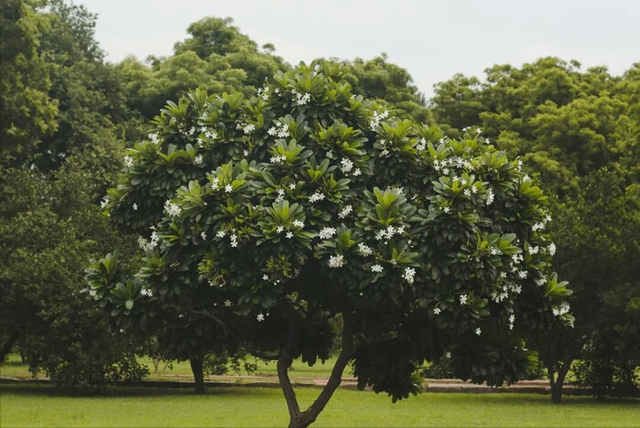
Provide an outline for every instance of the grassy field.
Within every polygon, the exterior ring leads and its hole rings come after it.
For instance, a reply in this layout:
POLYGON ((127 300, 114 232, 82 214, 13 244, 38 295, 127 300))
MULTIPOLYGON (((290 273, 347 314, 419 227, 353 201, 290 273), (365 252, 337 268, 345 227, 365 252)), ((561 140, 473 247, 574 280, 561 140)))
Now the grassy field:
MULTIPOLYGON (((105 396, 83 395, 77 391, 63 390, 43 385, 1 384, 0 422, 1 427, 20 426, 102 426, 117 427, 224 426, 229 427, 260 426, 285 426, 287 422, 285 402, 279 389, 238 387, 209 389, 205 396, 194 395, 188 390, 170 389, 111 387, 105 396)), ((338 390, 314 426, 362 426, 379 427, 402 426, 458 426, 579 427, 640 427, 640 405, 639 400, 599 402, 589 398, 567 397, 563 405, 551 405, 548 396, 526 394, 471 394, 427 393, 393 404, 386 396, 364 391, 338 390)), ((301 388, 297 393, 304 404, 310 404, 320 390, 311 388, 301 388)))
MULTIPOLYGON (((139 361, 143 364, 148 366, 150 373, 148 379, 170 379, 178 377, 184 380, 193 380, 192 372, 188 361, 182 362, 172 362, 170 366, 163 370, 164 363, 160 363, 158 372, 154 374, 154 367, 152 361, 149 357, 139 357, 139 361)), ((335 362, 335 357, 322 364, 319 361, 315 366, 311 367, 299 360, 294 361, 290 375, 292 377, 321 377, 328 378, 335 362)), ((19 355, 15 354, 8 355, 7 361, 0 366, 0 376, 20 378, 30 378, 31 374, 28 370, 28 366, 21 363, 19 355)), ((258 370, 251 375, 264 376, 277 376, 275 362, 266 363, 258 360, 258 370)), ((348 368, 345 372, 345 376, 350 376, 352 374, 348 368)), ((229 371, 228 375, 235 375, 234 371, 229 371)), ((241 372, 242 375, 247 373, 241 372)))

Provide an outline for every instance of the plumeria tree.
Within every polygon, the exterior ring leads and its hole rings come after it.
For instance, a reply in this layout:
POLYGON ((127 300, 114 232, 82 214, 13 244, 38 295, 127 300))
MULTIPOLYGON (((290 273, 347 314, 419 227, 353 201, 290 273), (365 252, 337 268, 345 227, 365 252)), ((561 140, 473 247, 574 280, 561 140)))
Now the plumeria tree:
POLYGON ((158 131, 128 151, 120 184, 106 195, 104 206, 114 224, 140 235, 139 243, 147 253, 145 265, 130 278, 110 274, 115 256, 110 255, 89 270, 91 294, 123 328, 146 328, 152 318, 187 326, 209 319, 218 344, 234 352, 238 345, 255 355, 276 361, 279 380, 288 406, 291 427, 304 427, 314 422, 341 381, 345 367, 351 362, 360 387, 386 392, 396 401, 422 389, 415 367, 449 350, 458 377, 492 385, 518 381, 532 356, 522 339, 530 332, 573 321, 564 298, 571 292, 549 270, 555 247, 543 230, 549 221, 544 194, 520 168, 473 129, 457 140, 444 139, 436 127, 393 118, 393 113, 352 93, 339 65, 328 63, 277 74, 250 101, 237 94, 210 95, 199 90, 166 107, 154 121, 158 131), (340 337, 339 355, 327 384, 309 409, 301 410, 287 372, 296 357, 311 365, 328 357, 335 335, 340 337))

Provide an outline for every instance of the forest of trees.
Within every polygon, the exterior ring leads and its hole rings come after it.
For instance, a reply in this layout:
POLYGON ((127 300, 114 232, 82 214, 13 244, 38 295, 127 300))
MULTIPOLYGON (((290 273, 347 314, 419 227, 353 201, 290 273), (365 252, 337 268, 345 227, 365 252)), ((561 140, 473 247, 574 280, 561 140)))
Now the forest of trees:
MULTIPOLYGON (((210 356, 239 360, 253 351, 239 344, 220 347, 218 322, 204 316, 175 333, 163 317, 177 317, 177 313, 144 312, 134 317, 90 293, 92 281, 118 281, 125 270, 136 271, 146 263, 137 233, 159 219, 137 219, 130 214, 106 215, 104 196, 127 176, 128 149, 149 138, 150 130, 170 128, 169 120, 203 93, 219 95, 221 124, 241 97, 250 99, 263 93, 265 82, 298 69, 280 58, 273 44, 259 45, 233 25, 232 18, 207 17, 188 26, 188 38, 176 43, 171 57, 129 58, 109 64, 94 36, 96 15, 65 0, 4 0, 0 5, 0 281, 0 361, 12 352, 19 352, 34 372, 43 371, 59 384, 89 384, 98 387, 112 381, 141 379, 147 370, 136 361, 137 354, 190 361, 197 379, 219 361, 210 356), (128 324, 142 320, 154 328, 153 338, 128 324)), ((577 384, 600 396, 627 393, 638 388, 637 372, 640 354, 640 61, 620 76, 611 75, 605 67, 583 69, 578 61, 547 57, 521 66, 493 65, 481 76, 458 75, 435 85, 434 96, 428 101, 418 90, 409 73, 382 54, 377 58, 345 60, 319 58, 309 64, 347 86, 352 96, 370 99, 397 119, 426 124, 434 135, 466 141, 471 133, 518 162, 524 172, 538 181, 547 196, 552 220, 538 226, 550 235, 555 255, 552 268, 573 292, 568 298, 575 321, 573 329, 561 324, 525 336, 527 347, 538 353, 532 364, 540 364, 551 383, 554 400, 560 401, 564 380, 571 368, 577 384)), ((161 214, 165 195, 148 212, 161 214)), ((136 282, 122 278, 123 293, 136 282)))

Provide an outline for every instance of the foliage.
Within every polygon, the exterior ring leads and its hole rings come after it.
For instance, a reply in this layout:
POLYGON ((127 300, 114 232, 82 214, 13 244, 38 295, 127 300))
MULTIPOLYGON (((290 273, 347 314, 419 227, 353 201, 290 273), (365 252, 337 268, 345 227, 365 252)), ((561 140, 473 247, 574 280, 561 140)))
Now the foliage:
POLYGON ((0 138, 2 142, 0 149, 0 166, 4 167, 21 163, 29 156, 41 137, 53 132, 58 128, 55 120, 58 112, 58 103, 48 95, 51 84, 50 74, 52 68, 40 51, 40 35, 48 30, 47 21, 34 12, 34 1, 6 0, 0 6, 0 28, 2 35, 0 42, 0 110, 1 114, 0 127, 0 138))
POLYGON ((48 175, 37 170, 11 169, 3 171, 2 178, 0 217, 13 219, 0 224, 0 256, 3 262, 0 272, 0 285, 3 297, 1 304, 0 333, 4 342, 17 332, 22 350, 33 371, 43 370, 55 381, 62 384, 91 384, 98 387, 108 379, 138 378, 141 374, 133 356, 132 338, 118 333, 110 333, 104 315, 78 293, 83 284, 82 269, 89 259, 107 248, 126 248, 126 241, 115 236, 105 228, 105 220, 95 202, 96 192, 100 187, 87 163, 71 157, 59 171, 48 175))
POLYGON ((139 243, 147 252, 146 262, 133 279, 114 280, 101 266, 118 263, 112 254, 89 271, 90 292, 122 328, 147 328, 150 317, 159 312, 200 324, 203 316, 218 324, 217 340, 233 349, 237 340, 252 352, 276 359, 293 426, 306 426, 315 419, 332 394, 347 363, 352 359, 359 385, 390 393, 395 401, 419 390, 419 380, 412 375, 418 364, 450 347, 457 373, 466 379, 497 385, 519 379, 532 358, 520 338, 522 331, 548 328, 556 322, 572 323, 564 298, 571 293, 548 269, 554 246, 537 225, 547 223, 546 198, 519 167, 477 134, 467 134, 459 141, 443 139, 436 128, 394 119, 381 106, 353 94, 338 64, 326 63, 279 74, 258 91, 258 97, 245 102, 241 94, 210 95, 198 90, 167 106, 155 120, 156 133, 127 151, 124 174, 104 200, 112 223, 141 234, 139 243), (334 336, 329 319, 343 316, 342 349, 328 387, 311 409, 301 413, 285 371, 298 356, 311 365, 326 359, 334 336))

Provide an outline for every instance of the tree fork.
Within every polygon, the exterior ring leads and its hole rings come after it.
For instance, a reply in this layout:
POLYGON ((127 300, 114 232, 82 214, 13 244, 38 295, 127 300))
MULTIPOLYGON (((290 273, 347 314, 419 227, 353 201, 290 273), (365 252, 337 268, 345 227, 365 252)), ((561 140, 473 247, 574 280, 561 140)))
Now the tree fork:
POLYGON ((13 346, 17 340, 19 338, 20 334, 18 330, 14 330, 8 339, 5 341, 0 350, 0 361, 4 361, 5 358, 11 350, 13 346))
MULTIPOLYGON (((315 421, 341 383, 343 372, 352 357, 354 352, 353 345, 353 324, 350 314, 345 313, 342 335, 342 349, 334 366, 328 381, 317 398, 309 408, 303 412, 300 412, 298 404, 286 370, 291 365, 291 361, 282 373, 281 385, 285 394, 289 408, 290 419, 289 428, 306 428, 315 421), (289 405, 289 398, 286 394, 291 394, 295 405, 289 405), (284 379, 285 384, 282 383, 284 379)), ((281 375, 280 364, 279 360, 278 370, 279 378, 281 375)))

